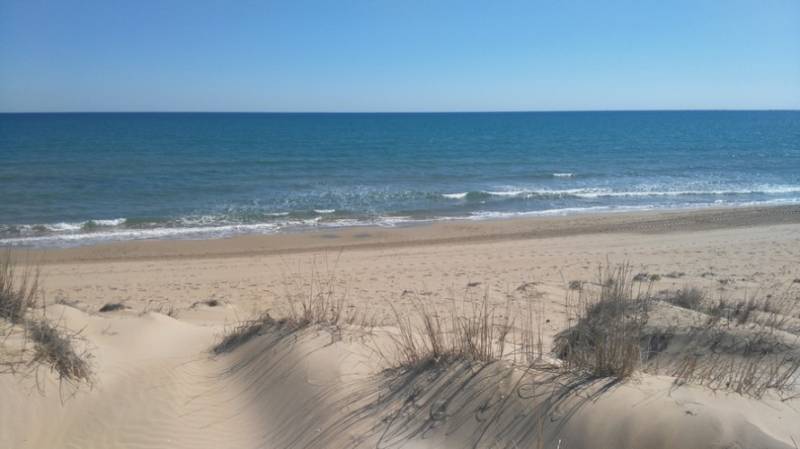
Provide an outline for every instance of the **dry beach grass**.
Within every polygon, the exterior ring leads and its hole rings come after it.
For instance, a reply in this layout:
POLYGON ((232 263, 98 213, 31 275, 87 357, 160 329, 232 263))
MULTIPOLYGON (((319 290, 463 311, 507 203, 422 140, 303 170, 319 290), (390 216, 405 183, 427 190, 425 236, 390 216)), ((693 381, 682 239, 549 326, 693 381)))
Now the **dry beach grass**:
POLYGON ((90 382, 92 375, 87 353, 76 350, 75 345, 76 335, 65 329, 59 328, 58 323, 48 319, 41 313, 37 313, 36 309, 40 295, 39 272, 37 268, 26 265, 20 272, 10 253, 6 252, 0 259, 0 321, 1 337, 5 344, 0 349, 0 367, 4 367, 6 371, 25 376, 35 374, 39 367, 43 365, 53 370, 61 381, 72 382, 90 382))
MULTIPOLYGON (((29 367, 40 367, 36 377, 0 374, 0 447, 293 448, 407 447, 412 448, 592 448, 757 447, 792 448, 798 414, 798 309, 800 233, 796 225, 779 225, 665 232, 584 234, 532 239, 483 239, 442 244, 396 245, 391 241, 376 248, 273 255, 214 256, 93 262, 53 262, 74 252, 42 255, 41 278, 50 299, 30 295, 35 269, 22 290, 24 265, 15 266, 13 298, 35 297, 15 324, 4 318, 4 351, 24 347, 29 367), (62 381, 59 371, 90 380, 68 382, 69 396, 51 394, 62 381)), ((469 229, 492 234, 495 223, 469 229)), ((119 247, 136 254, 135 243, 119 247)))

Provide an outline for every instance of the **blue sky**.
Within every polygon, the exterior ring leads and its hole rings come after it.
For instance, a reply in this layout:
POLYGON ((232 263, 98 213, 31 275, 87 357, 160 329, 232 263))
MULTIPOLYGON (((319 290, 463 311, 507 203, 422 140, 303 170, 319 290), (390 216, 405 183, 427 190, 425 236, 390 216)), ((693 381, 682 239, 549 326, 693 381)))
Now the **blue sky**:
POLYGON ((685 1, 517 1, 379 0, 281 1, 125 0, 0 0, 0 111, 413 111, 681 109, 800 109, 800 1, 751 0, 685 1))

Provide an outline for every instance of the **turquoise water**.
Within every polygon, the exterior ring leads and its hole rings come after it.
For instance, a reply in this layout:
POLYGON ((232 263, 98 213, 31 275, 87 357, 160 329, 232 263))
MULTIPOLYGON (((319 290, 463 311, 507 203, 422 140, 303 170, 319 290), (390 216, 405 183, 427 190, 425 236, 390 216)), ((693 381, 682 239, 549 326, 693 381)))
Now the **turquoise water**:
POLYGON ((800 112, 707 112, 444 113, 440 114, 157 114, 0 114, 0 245, 66 246, 112 240, 152 238, 197 238, 367 224, 387 226, 454 218, 477 219, 523 215, 550 215, 648 209, 800 203, 800 112))

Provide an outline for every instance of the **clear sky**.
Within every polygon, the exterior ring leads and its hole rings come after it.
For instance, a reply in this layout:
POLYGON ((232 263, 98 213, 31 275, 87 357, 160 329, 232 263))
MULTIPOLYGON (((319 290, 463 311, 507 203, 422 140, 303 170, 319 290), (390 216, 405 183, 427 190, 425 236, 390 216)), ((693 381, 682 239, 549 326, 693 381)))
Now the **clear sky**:
POLYGON ((588 1, 348 0, 311 1, 99 0, 0 0, 0 111, 407 111, 682 109, 800 109, 800 0, 689 0, 588 1))

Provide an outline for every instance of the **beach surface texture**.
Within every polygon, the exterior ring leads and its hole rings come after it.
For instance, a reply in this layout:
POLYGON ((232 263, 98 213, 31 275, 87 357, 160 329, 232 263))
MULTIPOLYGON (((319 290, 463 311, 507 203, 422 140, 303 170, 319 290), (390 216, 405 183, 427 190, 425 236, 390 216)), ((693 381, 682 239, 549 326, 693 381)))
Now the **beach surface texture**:
MULTIPOLYGON (((800 312, 800 206, 782 206, 604 214, 481 221, 450 221, 391 229, 365 226, 206 240, 129 241, 61 249, 17 249, 9 255, 20 265, 38 265, 43 296, 29 316, 45 316, 72 339, 77 352, 85 355, 92 373, 86 378, 68 378, 43 360, 0 371, 0 447, 5 448, 454 448, 796 448, 800 440, 800 390, 796 384, 800 312), (630 301, 647 296, 646 318, 636 330, 636 364, 629 373, 600 374, 596 365, 581 365, 574 356, 583 341, 568 332, 585 324, 598 293, 624 281, 630 286, 630 301), (441 329, 439 352, 424 335, 432 327, 441 329), (693 289, 702 299, 677 294, 693 289), (571 340, 572 356, 559 344, 571 340), (416 353, 410 350, 406 335, 416 342, 416 353)), ((26 346, 23 324, 4 328, 3 352, 11 362, 36 350, 31 342, 26 346)))

